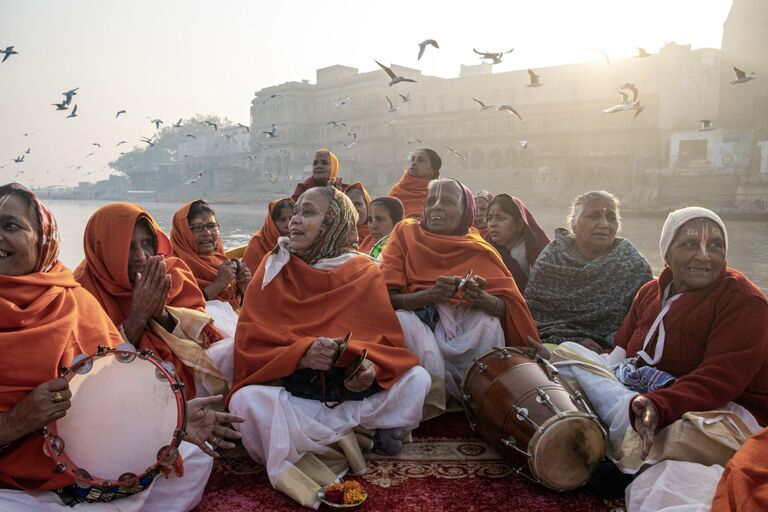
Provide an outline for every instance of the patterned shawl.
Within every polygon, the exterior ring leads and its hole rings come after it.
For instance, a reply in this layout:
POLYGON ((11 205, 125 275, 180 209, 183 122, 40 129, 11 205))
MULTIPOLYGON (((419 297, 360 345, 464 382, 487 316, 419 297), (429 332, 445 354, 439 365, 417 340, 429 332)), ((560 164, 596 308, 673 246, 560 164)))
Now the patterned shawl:
POLYGON ((5 187, 19 191, 29 196, 33 201, 38 214, 40 224, 39 229, 38 251, 37 262, 32 272, 47 272, 52 269, 58 260, 60 241, 60 236, 56 220, 51 212, 30 189, 18 183, 10 183, 5 187))
POLYGON ((564 341, 588 337, 605 347, 613 345, 613 338, 627 313, 638 289, 653 278, 649 264, 632 243, 625 239, 617 238, 612 249, 604 255, 592 261, 585 260, 577 251, 574 245, 574 237, 567 229, 559 228, 555 231, 555 238, 541 253, 532 270, 524 295, 538 328, 543 342, 559 344, 564 341))
POLYGON ((327 209, 317 237, 309 248, 302 251, 297 251, 294 253, 311 266, 322 259, 335 257, 345 253, 357 251, 357 228, 358 214, 351 201, 344 193, 332 187, 334 196, 327 209))

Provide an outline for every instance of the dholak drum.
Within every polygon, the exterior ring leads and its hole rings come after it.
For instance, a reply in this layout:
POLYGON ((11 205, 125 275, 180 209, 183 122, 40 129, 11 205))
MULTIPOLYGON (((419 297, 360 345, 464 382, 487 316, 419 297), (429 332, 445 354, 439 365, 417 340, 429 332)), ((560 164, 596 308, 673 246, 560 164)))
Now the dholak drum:
POLYGON ((504 455, 516 462, 523 462, 515 471, 553 490, 564 491, 578 488, 586 483, 605 454, 605 431, 580 393, 571 391, 565 383, 558 382, 556 368, 538 356, 534 359, 513 347, 495 348, 479 358, 466 374, 462 386, 464 407, 471 426, 504 455), (530 474, 525 469, 526 463, 530 474))
POLYGON ((182 391, 183 385, 176 375, 172 364, 161 360, 147 350, 137 351, 131 344, 124 344, 115 349, 100 347, 94 356, 80 355, 75 358, 70 368, 62 370, 63 376, 67 379, 72 393, 71 406, 64 417, 48 425, 44 431, 44 448, 47 455, 53 458, 56 464, 54 472, 71 474, 80 487, 119 488, 128 491, 140 490, 140 482, 157 473, 160 468, 173 465, 178 457, 178 447, 182 439, 186 421, 186 405, 182 391))

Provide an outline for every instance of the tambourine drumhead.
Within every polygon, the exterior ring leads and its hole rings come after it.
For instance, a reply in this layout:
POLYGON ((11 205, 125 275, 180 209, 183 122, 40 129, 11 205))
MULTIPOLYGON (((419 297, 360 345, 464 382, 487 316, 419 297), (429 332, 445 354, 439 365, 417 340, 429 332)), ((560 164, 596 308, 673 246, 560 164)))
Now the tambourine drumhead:
POLYGON ((67 470, 83 468, 97 481, 116 481, 128 472, 140 476, 158 462, 158 451, 174 443, 174 433, 183 428, 184 418, 183 396, 175 378, 170 379, 160 367, 159 360, 113 351, 108 351, 103 355, 94 357, 83 369, 92 363, 92 368, 86 373, 73 372, 67 376, 72 394, 71 406, 65 417, 55 422, 55 434, 64 441, 64 454, 76 467, 67 470))

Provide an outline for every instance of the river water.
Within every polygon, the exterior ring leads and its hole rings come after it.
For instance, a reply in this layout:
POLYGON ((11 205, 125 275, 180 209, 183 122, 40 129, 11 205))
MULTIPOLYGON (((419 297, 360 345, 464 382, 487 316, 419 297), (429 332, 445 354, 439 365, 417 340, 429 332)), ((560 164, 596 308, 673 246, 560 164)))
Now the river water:
MULTIPOLYGON (((768 223, 761 221, 727 220, 726 225, 729 237, 728 264, 744 273, 764 291, 768 291, 768 223)), ((82 236, 87 220, 94 211, 107 202, 71 200, 49 200, 45 203, 51 208, 59 223, 62 237, 61 258, 65 265, 74 268, 83 258, 82 236)), ((216 211, 218 221, 221 225, 221 237, 227 249, 248 243, 252 233, 260 227, 266 214, 266 203, 259 205, 212 205, 216 211)), ((662 270, 663 264, 659 254, 658 243, 664 218, 632 217, 624 216, 621 236, 630 239, 648 260, 656 275, 662 270)), ((550 236, 556 227, 564 226, 566 211, 560 208, 531 206, 531 210, 550 236)), ((149 202, 141 205, 149 211, 164 230, 169 233, 173 215, 180 205, 175 203, 161 203, 149 202)))

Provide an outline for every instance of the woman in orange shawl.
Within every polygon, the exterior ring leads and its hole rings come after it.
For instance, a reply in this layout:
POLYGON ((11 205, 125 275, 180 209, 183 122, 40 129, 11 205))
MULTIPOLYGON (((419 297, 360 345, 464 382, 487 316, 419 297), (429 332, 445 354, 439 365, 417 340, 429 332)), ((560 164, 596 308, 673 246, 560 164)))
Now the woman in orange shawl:
POLYGON ((204 200, 197 200, 185 204, 174 215, 171 234, 172 254, 184 261, 191 271, 206 300, 218 300, 229 303, 235 312, 239 311, 240 301, 251 278, 249 267, 238 260, 230 260, 224 253, 224 248, 219 235, 219 228, 214 212, 204 200))
MULTIPOLYGON (((30 190, 14 183, 0 187, 0 345, 3 355, 0 371, 0 483, 0 510, 62 510, 65 498, 69 504, 84 500, 75 488, 75 480, 67 473, 54 471, 55 462, 44 454, 42 437, 34 433, 50 423, 65 416, 71 405, 72 396, 67 380, 59 377, 60 367, 68 367, 76 355, 95 353, 99 346, 118 347, 123 341, 114 325, 94 297, 76 281, 71 271, 58 260, 59 235, 55 218, 30 190)), ((137 494, 127 495, 120 493, 119 510, 126 512, 148 509, 161 510, 189 510, 199 502, 203 488, 212 468, 212 459, 185 441, 180 447, 184 462, 184 477, 172 474, 137 494), (159 495, 152 492, 158 484, 164 489, 159 495), (169 504, 168 496, 175 497, 169 504)), ((208 415, 206 425, 195 415, 213 399, 202 399, 188 403, 187 439, 202 445, 213 432, 213 428, 240 419, 230 415, 208 415)), ((117 506, 103 502, 101 510, 118 510, 117 506)), ((223 441, 220 447, 235 446, 223 441)))
POLYGON ((243 261, 249 269, 254 270, 258 267, 265 255, 269 253, 275 248, 278 238, 282 236, 288 236, 288 226, 290 219, 293 214, 293 209, 296 203, 290 198, 284 198, 269 202, 268 211, 262 226, 251 238, 243 256, 243 261))
POLYGON ((340 190, 346 189, 339 174, 339 161, 335 154, 327 148, 324 147, 315 152, 312 165, 312 176, 297 184, 294 192, 291 197, 292 201, 297 201, 300 195, 304 192, 314 187, 326 186, 330 185, 340 190))
POLYGON ((474 204, 471 191, 454 179, 440 179, 431 181, 422 220, 405 219, 395 227, 382 254, 381 269, 390 291, 391 300, 405 333, 406 346, 415 352, 432 377, 433 385, 426 404, 425 415, 434 416, 445 410, 447 394, 461 401, 461 380, 474 360, 493 348, 506 345, 527 346, 530 338, 538 340, 535 324, 513 278, 496 251, 475 233, 470 231, 474 220, 474 204))
POLYGON ((423 148, 414 152, 411 156, 410 165, 404 172, 401 178, 391 189, 388 194, 399 199, 404 205, 406 218, 420 218, 424 210, 424 205, 430 180, 440 177, 441 158, 434 150, 423 148))
POLYGON ((204 351, 222 335, 213 327, 211 318, 205 313, 205 300, 190 270, 180 259, 170 255, 171 243, 147 211, 137 205, 126 203, 115 203, 99 208, 89 220, 84 233, 85 258, 75 271, 75 278, 98 299, 113 322, 124 334, 126 339, 139 348, 147 348, 162 359, 171 361, 184 384, 188 398, 196 395, 196 376, 205 383, 206 391, 224 391, 220 385, 225 379, 209 356, 204 351))
POLYGON ((748 439, 738 450, 726 466, 716 490, 712 505, 712 512, 760 512, 768 510, 768 457, 768 427, 748 439))
POLYGON ((429 378, 412 353, 405 349, 402 332, 390 305, 385 283, 375 263, 355 250, 357 214, 348 197, 331 187, 318 187, 302 194, 290 224, 290 239, 281 237, 277 250, 262 261, 247 292, 236 335, 235 376, 228 409, 248 420, 240 427, 244 448, 256 460, 264 463, 272 485, 303 505, 318 508, 317 492, 350 468, 355 473, 365 472, 365 462, 353 428, 377 429, 373 446, 391 454, 400 450, 403 429, 414 428, 420 422, 423 399, 429 387, 429 378), (336 374, 360 357, 365 356, 357 370, 330 391, 336 374), (333 465, 319 457, 337 453, 333 465))
POLYGON ((358 233, 358 251, 368 255, 375 242, 371 238, 369 223, 371 198, 369 194, 362 184, 358 182, 350 185, 346 188, 345 193, 350 199, 358 214, 357 235, 358 233))

